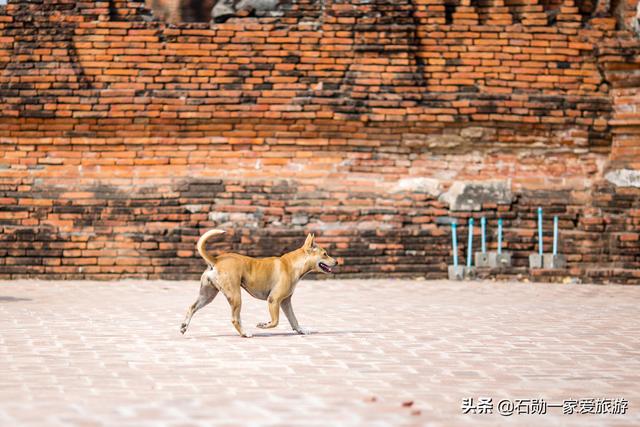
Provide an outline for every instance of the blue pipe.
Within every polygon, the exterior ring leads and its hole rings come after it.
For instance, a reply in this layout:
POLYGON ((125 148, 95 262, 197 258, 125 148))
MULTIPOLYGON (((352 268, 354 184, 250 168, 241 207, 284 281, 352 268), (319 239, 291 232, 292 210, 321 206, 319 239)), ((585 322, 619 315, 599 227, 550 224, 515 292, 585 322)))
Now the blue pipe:
POLYGON ((453 258, 454 266, 457 267, 458 265, 458 258, 457 237, 457 233, 456 229, 457 225, 454 221, 451 225, 452 227, 452 233, 453 253, 453 258))
POLYGON ((498 245, 497 250, 498 254, 501 254, 502 246, 502 232, 503 222, 502 218, 499 218, 498 221, 498 245))
POLYGON ((557 256, 558 236, 558 216, 554 216, 553 245, 553 256, 557 256))
POLYGON ((481 249, 483 254, 487 253, 486 252, 486 240, 485 236, 486 226, 486 218, 482 216, 481 221, 481 249))
POLYGON ((538 230, 539 250, 539 255, 542 256, 543 254, 543 241, 542 220, 542 209, 540 206, 538 209, 538 230))
POLYGON ((473 235, 473 227, 474 219, 470 217, 469 222, 468 240, 467 261, 467 267, 471 267, 472 261, 472 257, 473 235))

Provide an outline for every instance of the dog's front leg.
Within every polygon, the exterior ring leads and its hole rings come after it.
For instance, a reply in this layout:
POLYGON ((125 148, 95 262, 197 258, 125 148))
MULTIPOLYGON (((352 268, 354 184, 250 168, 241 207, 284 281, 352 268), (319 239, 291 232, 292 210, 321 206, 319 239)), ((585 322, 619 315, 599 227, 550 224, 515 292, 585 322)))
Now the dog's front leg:
POLYGON ((282 301, 281 305, 282 309, 286 316, 293 330, 300 334, 306 335, 310 333, 310 330, 300 327, 294 313, 292 306, 292 301, 291 303, 292 296, 289 296, 282 301))
POLYGON ((281 301, 277 298, 273 296, 269 296, 267 300, 268 301, 269 309, 271 320, 270 322, 264 322, 257 324, 257 327, 265 329, 273 328, 277 326, 279 322, 279 317, 280 305, 281 301))

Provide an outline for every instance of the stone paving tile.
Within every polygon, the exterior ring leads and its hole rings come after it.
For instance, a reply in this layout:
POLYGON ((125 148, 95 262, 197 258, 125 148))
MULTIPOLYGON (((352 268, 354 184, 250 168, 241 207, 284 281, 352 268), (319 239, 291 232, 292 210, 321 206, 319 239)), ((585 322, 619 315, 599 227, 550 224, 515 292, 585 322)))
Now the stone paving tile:
POLYGON ((446 426, 479 424, 623 426, 640 425, 640 326, 639 318, 640 287, 478 282, 372 280, 306 281, 298 285, 293 304, 301 324, 316 332, 307 336, 292 335, 285 321, 274 331, 259 331, 254 324, 267 319, 266 304, 243 295, 243 322, 256 336, 246 340, 235 335, 226 301, 220 297, 196 315, 186 336, 177 331, 187 307, 196 298, 198 283, 125 281, 114 283, 17 281, 0 283, 0 426, 207 426, 211 425, 300 426, 356 425, 369 426, 446 426), (492 397, 495 404, 501 399, 540 398, 559 404, 565 399, 624 398, 630 402, 627 415, 562 415, 561 408, 548 408, 548 415, 464 415, 461 409, 462 398, 492 397))

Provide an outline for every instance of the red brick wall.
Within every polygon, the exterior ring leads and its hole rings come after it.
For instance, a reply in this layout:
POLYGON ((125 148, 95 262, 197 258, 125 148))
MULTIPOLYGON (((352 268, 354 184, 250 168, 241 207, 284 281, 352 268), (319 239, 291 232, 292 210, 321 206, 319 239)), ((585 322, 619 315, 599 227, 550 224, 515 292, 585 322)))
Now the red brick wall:
MULTIPOLYGON (((0 15, 0 176, 1 278, 40 276, 55 278, 195 277, 204 265, 194 253, 194 244, 202 230, 216 225, 229 230, 226 240, 213 247, 260 256, 282 252, 298 245, 306 231, 315 231, 327 247, 343 261, 342 275, 392 274, 443 277, 450 259, 449 217, 504 217, 508 250, 514 251, 515 267, 499 274, 527 274, 527 254, 535 249, 535 208, 561 216, 561 251, 569 257, 570 273, 594 280, 637 281, 640 262, 640 188, 604 177, 620 171, 640 171, 638 104, 639 41, 609 12, 585 16, 573 3, 530 3, 523 9, 497 1, 475 8, 462 1, 448 22, 443 1, 301 1, 284 5, 279 18, 233 18, 223 24, 167 24, 152 20, 143 2, 76 2, 60 1, 10 3, 0 15), (508 201, 485 200, 476 211, 452 211, 445 195, 455 183, 506 181, 513 194, 508 201)), ((569 273, 554 271, 555 278, 569 273)))
POLYGON ((154 16, 160 20, 173 24, 183 22, 209 22, 211 19, 211 11, 216 2, 213 0, 145 0, 145 6, 152 11, 154 16))

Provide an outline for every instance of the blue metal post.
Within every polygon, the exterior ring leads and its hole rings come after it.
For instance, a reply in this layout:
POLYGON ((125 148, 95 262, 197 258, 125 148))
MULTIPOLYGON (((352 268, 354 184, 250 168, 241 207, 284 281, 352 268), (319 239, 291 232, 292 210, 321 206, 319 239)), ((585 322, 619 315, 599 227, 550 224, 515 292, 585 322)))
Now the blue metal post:
POLYGON ((543 254, 543 241, 542 220, 542 209, 540 206, 538 209, 538 230, 539 250, 539 255, 542 256, 543 254))
POLYGON ((502 246, 502 230, 503 222, 502 218, 499 218, 498 221, 498 246, 497 250, 498 254, 501 254, 502 246))
POLYGON ((553 256, 557 255, 558 235, 558 216, 554 216, 553 245, 553 256))
POLYGON ((469 222, 468 240, 467 261, 467 267, 471 267, 472 261, 472 257, 473 235, 473 227, 474 219, 470 217, 469 222))
POLYGON ((485 236, 486 226, 486 218, 482 216, 481 221, 481 249, 483 254, 487 253, 486 252, 486 240, 485 236))
POLYGON ((456 232, 457 225, 454 221, 451 225, 452 227, 452 233, 453 253, 453 258, 454 266, 457 267, 458 265, 458 258, 457 237, 457 230, 456 232))

